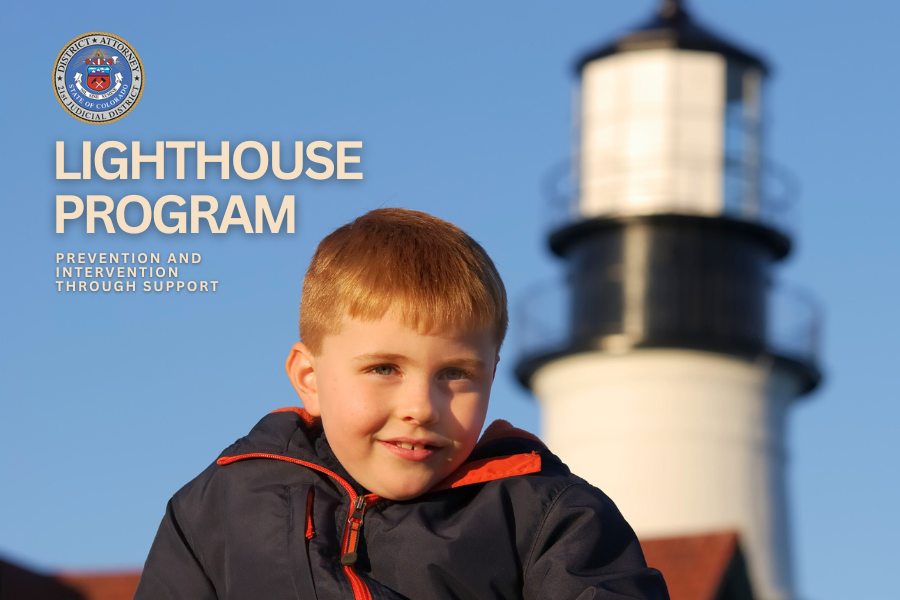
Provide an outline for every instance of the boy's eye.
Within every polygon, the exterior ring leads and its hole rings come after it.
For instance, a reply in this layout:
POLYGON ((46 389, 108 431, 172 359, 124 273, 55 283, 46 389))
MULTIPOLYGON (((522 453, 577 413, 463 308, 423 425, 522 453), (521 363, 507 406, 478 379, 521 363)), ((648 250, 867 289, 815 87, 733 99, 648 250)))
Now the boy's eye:
POLYGON ((371 369, 371 372, 378 375, 391 375, 393 372, 393 367, 386 365, 380 365, 371 369))
POLYGON ((460 369, 450 369, 444 372, 444 378, 451 380, 456 380, 469 378, 469 374, 465 371, 460 369))

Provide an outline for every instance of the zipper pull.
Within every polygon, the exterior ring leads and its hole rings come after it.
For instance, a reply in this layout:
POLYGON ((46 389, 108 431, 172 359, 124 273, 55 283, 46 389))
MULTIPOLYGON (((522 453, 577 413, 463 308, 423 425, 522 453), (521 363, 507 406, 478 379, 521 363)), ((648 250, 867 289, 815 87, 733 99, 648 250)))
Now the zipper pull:
POLYGON ((365 496, 358 496, 352 508, 348 521, 351 523, 356 522, 360 525, 362 523, 364 512, 366 508, 366 500, 365 496))
POLYGON ((349 529, 348 533, 346 546, 340 560, 342 566, 351 566, 355 564, 359 556, 356 551, 359 539, 359 531, 363 522, 364 513, 366 509, 366 500, 365 496, 358 496, 354 504, 352 505, 350 514, 348 518, 348 525, 349 529))

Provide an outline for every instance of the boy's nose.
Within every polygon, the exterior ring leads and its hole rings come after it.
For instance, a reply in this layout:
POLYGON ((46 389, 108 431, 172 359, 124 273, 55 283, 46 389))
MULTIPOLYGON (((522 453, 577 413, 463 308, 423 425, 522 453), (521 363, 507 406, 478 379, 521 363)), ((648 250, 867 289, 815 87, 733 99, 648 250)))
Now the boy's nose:
POLYGON ((420 425, 434 423, 439 419, 438 400, 438 393, 429 382, 422 382, 415 385, 409 385, 398 407, 400 417, 407 423, 420 425))

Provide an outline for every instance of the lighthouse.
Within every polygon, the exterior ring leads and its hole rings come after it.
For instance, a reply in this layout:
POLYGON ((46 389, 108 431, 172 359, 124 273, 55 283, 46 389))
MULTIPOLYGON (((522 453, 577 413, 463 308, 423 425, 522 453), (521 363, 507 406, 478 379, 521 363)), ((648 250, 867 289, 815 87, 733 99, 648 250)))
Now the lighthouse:
POLYGON ((817 359, 819 313, 812 298, 777 280, 777 266, 791 252, 790 191, 762 151, 765 126, 763 91, 769 69, 759 57, 701 26, 680 1, 664 0, 647 22, 583 56, 577 63, 571 191, 548 238, 551 251, 563 260, 565 276, 557 285, 542 285, 526 298, 519 312, 521 339, 516 374, 541 405, 543 439, 573 470, 611 496, 642 539, 697 535, 726 530, 738 533, 757 600, 795 600, 786 483, 786 420, 791 405, 817 387, 821 377, 817 359))

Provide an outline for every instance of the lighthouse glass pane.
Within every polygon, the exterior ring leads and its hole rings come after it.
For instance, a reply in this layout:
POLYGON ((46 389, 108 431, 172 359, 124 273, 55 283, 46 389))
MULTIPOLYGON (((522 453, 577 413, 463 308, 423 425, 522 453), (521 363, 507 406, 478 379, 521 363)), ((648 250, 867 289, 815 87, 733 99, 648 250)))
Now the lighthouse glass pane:
POLYGON ((761 158, 760 153, 760 74, 758 70, 731 63, 727 69, 725 120, 725 188, 724 192, 726 213, 737 218, 753 220, 759 217, 760 197, 761 158))
POLYGON ((577 213, 582 216, 670 213, 718 215, 723 211, 722 184, 723 144, 723 117, 725 98, 725 60, 718 54, 670 49, 658 49, 628 52, 601 59, 587 65, 583 73, 581 111, 581 139, 578 170, 580 177, 577 213))

